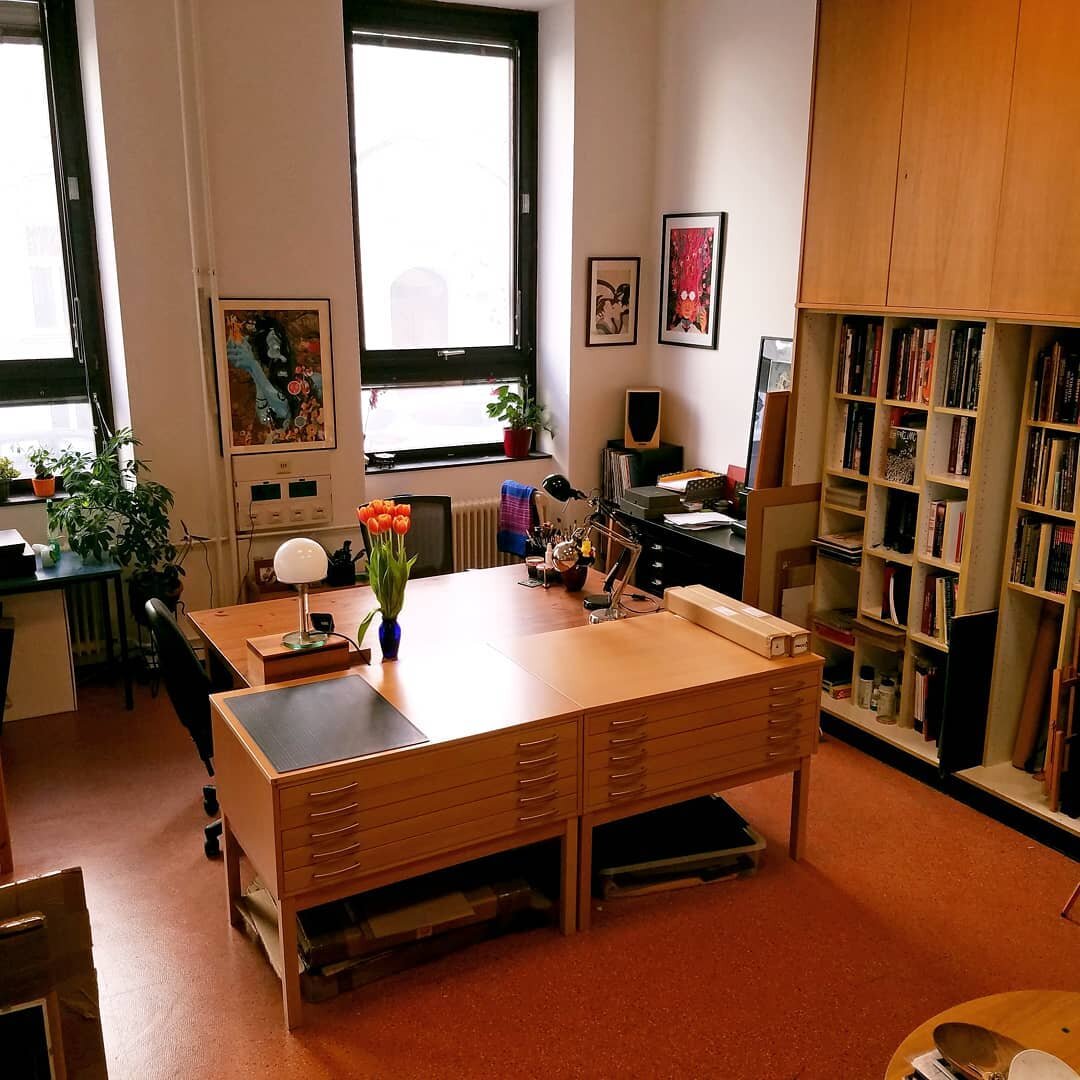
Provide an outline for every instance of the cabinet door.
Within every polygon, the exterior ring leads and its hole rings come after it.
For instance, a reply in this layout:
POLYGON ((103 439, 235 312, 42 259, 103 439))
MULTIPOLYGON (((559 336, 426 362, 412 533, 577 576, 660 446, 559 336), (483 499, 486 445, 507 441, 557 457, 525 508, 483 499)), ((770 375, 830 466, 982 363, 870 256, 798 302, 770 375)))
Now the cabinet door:
POLYGON ((901 307, 985 310, 989 304, 996 226, 1007 133, 1019 0, 912 0, 899 165, 887 303, 901 307))
POLYGON ((820 0, 800 295, 801 302, 880 307, 885 304, 900 133, 909 10, 908 0, 820 0))
POLYGON ((1058 0, 1022 0, 998 235, 991 293, 991 308, 1001 311, 1080 316, 1080 65, 1075 44, 1080 38, 1080 4, 1058 0))

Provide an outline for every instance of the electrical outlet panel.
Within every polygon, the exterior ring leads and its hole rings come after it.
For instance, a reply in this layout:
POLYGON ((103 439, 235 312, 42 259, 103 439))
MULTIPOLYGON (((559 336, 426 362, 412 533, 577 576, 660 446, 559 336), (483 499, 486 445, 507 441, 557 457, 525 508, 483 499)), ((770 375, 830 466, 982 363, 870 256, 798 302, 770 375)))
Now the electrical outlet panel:
POLYGON ((331 479, 329 475, 305 476, 293 476, 254 480, 243 480, 234 482, 236 526, 240 533, 296 528, 307 525, 330 525, 333 519, 331 479))

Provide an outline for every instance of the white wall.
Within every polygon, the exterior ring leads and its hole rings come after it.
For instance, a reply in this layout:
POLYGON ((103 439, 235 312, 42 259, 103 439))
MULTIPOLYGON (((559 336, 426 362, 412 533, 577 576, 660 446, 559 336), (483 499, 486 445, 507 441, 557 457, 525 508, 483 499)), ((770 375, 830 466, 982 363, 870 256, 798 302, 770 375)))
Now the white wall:
MULTIPOLYGON (((663 437, 685 445, 688 464, 722 469, 745 463, 760 336, 789 336, 793 334, 816 4, 808 0, 663 0, 660 12, 659 88, 655 134, 655 235, 648 250, 653 268, 657 265, 661 214, 680 211, 727 211, 728 227, 717 351, 653 344, 650 368, 652 380, 664 388, 663 437)), ((657 286, 654 281, 651 300, 656 308, 657 286)))

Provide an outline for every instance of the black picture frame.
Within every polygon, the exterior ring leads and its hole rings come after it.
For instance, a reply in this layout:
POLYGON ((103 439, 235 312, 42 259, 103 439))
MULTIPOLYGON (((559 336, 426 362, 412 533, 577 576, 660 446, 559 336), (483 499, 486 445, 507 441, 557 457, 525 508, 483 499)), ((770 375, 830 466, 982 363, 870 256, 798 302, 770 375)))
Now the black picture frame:
POLYGON ((664 214, 662 218, 658 323, 658 344, 717 350, 726 234, 727 212, 681 212, 664 214), (672 234, 679 230, 709 229, 713 230, 709 248, 709 264, 706 272, 691 259, 682 259, 682 276, 688 275, 694 279, 689 288, 680 287, 680 280, 672 281, 673 259, 671 249, 672 234), (703 308, 706 318, 704 329, 699 323, 703 308))
POLYGON ((640 291, 640 256, 600 256, 588 258, 585 347, 611 347, 637 344, 640 291), (613 318, 616 322, 622 317, 621 331, 601 330, 601 325, 611 326, 613 318), (600 308, 601 302, 607 307, 608 315, 602 319, 600 308), (621 291, 624 285, 628 291, 626 301, 621 300, 621 291), (608 295, 601 295, 601 286, 605 287, 608 295))
POLYGON ((766 393, 776 390, 790 390, 793 366, 793 339, 769 336, 761 336, 760 341, 747 455, 745 487, 754 488, 758 457, 760 452, 761 428, 764 412, 766 393))

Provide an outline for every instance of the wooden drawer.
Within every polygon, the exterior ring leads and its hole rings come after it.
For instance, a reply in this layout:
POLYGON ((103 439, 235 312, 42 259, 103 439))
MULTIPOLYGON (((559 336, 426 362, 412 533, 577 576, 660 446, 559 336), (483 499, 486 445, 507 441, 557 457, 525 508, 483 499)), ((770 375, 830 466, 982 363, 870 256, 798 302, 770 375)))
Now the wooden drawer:
POLYGON ((518 807, 501 813, 416 835, 404 840, 368 850, 347 851, 319 865, 308 865, 284 872, 284 894, 291 895, 310 889, 337 887, 355 880, 358 892, 362 887, 365 874, 466 847, 471 844, 517 833, 527 834, 531 829, 547 826, 575 816, 577 809, 577 792, 563 796, 541 809, 518 807))
POLYGON ((795 760, 813 753, 817 742, 816 725, 812 732, 800 731, 797 737, 774 743, 757 742, 749 747, 724 746, 723 742, 689 751, 670 754, 654 760, 647 759, 639 771, 628 769, 613 774, 606 769, 591 771, 586 778, 585 806, 587 810, 630 803, 644 796, 795 760))
POLYGON ((798 703, 816 698, 820 688, 820 666, 815 664, 764 675, 738 684, 670 696, 647 704, 592 711, 585 718, 586 739, 598 734, 625 731, 646 721, 650 722, 702 712, 716 712, 747 702, 758 701, 762 709, 787 701, 798 703))

